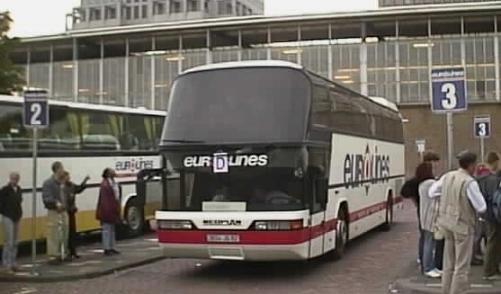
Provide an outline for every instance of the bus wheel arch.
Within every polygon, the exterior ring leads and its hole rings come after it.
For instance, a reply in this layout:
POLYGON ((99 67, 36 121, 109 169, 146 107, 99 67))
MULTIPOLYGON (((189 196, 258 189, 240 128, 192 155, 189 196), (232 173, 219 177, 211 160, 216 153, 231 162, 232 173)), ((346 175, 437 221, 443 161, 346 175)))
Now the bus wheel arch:
POLYGON ((140 203, 139 199, 135 196, 131 196, 126 202, 124 212, 124 217, 127 233, 128 235, 133 236, 138 236, 142 234, 144 227, 145 223, 144 214, 144 207, 140 203))
POLYGON ((393 223, 394 215, 394 203, 393 190, 389 189, 387 193, 385 208, 385 221, 382 226, 381 228, 383 231, 387 231, 391 230, 391 227, 393 223))
POLYGON ((340 204, 337 215, 336 232, 335 248, 332 253, 334 260, 341 259, 345 252, 346 245, 349 240, 349 213, 348 204, 345 200, 340 204))

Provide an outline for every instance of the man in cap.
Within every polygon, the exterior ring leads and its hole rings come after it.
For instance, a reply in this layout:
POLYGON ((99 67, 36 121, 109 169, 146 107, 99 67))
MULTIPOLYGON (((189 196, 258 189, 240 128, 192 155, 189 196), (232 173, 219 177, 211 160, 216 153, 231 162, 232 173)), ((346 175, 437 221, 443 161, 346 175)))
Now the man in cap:
POLYGON ((474 153, 467 151, 463 151, 457 156, 460 168, 449 172, 444 175, 430 187, 429 194, 431 198, 441 196, 438 224, 442 233, 445 238, 445 245, 444 260, 442 280, 442 293, 447 294, 456 294, 465 293, 468 288, 468 277, 472 255, 472 248, 474 240, 474 234, 476 219, 476 213, 482 213, 486 211, 486 203, 476 180, 472 177, 475 171, 477 162, 477 157, 474 153))

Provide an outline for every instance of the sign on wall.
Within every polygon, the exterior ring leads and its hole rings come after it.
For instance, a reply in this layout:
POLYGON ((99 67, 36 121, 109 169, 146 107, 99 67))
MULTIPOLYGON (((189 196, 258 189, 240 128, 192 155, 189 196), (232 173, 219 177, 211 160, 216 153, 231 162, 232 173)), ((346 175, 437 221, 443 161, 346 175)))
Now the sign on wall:
POLYGON ((432 101, 431 106, 433 112, 452 112, 463 111, 467 109, 465 74, 464 68, 443 68, 439 69, 432 69, 431 73, 432 85, 432 101))

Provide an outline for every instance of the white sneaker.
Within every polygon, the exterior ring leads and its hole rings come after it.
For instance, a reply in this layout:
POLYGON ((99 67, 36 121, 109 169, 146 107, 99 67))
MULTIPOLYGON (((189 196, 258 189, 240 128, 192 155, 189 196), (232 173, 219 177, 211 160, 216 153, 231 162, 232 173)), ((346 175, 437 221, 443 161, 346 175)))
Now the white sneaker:
POLYGON ((441 275, 443 274, 443 271, 438 269, 439 268, 436 268, 433 270, 441 275))
POLYGON ((425 276, 429 277, 430 278, 440 278, 441 276, 440 272, 439 274, 435 269, 427 272, 425 272, 425 276))

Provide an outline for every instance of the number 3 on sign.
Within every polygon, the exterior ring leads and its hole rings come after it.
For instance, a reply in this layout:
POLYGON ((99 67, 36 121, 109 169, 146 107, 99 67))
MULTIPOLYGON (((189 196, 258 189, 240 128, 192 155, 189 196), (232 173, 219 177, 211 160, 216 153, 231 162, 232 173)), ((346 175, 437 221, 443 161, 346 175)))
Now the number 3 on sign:
POLYGON ((486 136, 487 134, 487 127, 486 123, 480 123, 478 126, 478 135, 482 137, 486 136))
POLYGON ((456 88, 455 84, 451 83, 444 83, 441 88, 441 92, 445 94, 445 96, 442 100, 441 102, 444 109, 448 110, 456 108, 457 104, 456 88))
POLYGON ((42 106, 38 103, 34 103, 30 105, 30 110, 32 114, 31 117, 31 122, 30 120, 31 125, 41 125, 42 123, 40 119, 41 114, 42 110, 42 106))

